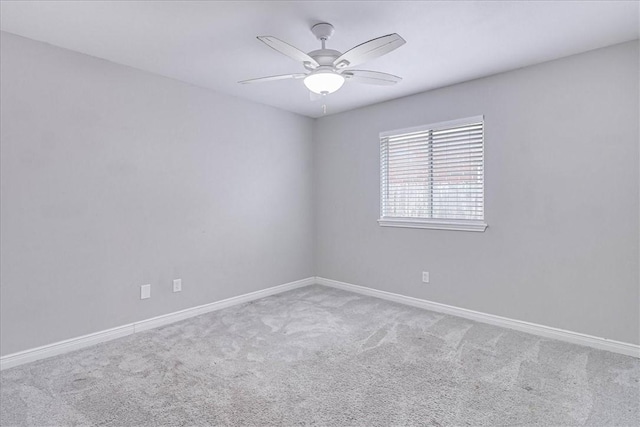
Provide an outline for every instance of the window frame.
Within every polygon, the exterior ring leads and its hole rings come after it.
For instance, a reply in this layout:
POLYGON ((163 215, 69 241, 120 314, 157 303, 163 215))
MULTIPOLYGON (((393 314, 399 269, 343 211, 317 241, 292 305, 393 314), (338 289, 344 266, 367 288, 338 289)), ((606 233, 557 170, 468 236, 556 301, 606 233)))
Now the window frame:
MULTIPOLYGON (((418 228, 444 230, 463 231, 484 232, 488 226, 485 219, 485 145, 485 130, 484 115, 463 118, 418 126, 381 132, 379 133, 380 155, 379 159, 380 183, 380 208, 378 224, 385 227, 418 228), (437 219, 418 217, 384 217, 384 208, 385 202, 383 190, 385 177, 383 176, 382 163, 382 139, 388 137, 417 132, 433 131, 480 122, 482 122, 482 198, 483 206, 482 219, 476 220, 446 219, 437 219)), ((388 174, 386 178, 388 182, 388 174)))

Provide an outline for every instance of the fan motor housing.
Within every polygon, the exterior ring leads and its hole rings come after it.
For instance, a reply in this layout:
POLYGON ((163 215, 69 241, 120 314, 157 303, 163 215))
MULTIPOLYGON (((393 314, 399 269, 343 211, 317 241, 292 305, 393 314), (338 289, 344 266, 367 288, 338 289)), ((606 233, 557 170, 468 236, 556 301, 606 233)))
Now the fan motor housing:
POLYGON ((340 52, 332 49, 320 49, 307 53, 314 59, 322 66, 333 66, 333 62, 342 54, 340 52))

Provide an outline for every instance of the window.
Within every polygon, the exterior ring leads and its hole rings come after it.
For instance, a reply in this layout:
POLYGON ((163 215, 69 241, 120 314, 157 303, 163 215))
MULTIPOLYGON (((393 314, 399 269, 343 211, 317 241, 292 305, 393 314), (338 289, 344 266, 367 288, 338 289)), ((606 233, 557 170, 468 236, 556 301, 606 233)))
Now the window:
POLYGON ((487 226, 484 222, 484 120, 482 115, 470 118, 387 132, 380 133, 381 158, 381 216, 378 222, 382 226, 389 226, 474 231, 484 231, 487 226))

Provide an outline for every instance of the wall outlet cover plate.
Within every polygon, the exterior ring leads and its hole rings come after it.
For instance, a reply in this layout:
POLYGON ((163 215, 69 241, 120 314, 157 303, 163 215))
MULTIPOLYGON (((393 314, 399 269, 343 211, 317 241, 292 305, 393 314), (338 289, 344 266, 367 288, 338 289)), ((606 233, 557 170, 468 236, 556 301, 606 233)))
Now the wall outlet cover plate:
POLYGON ((149 284, 145 284, 147 285, 142 285, 140 289, 140 298, 143 299, 147 299, 151 297, 151 285, 149 284))

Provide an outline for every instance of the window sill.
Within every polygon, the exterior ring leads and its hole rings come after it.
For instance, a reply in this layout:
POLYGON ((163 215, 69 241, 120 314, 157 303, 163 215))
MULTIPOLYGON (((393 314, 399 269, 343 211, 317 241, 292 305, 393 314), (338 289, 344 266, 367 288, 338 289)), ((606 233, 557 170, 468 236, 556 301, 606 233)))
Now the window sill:
POLYGON ((382 218, 378 220, 379 225, 385 227, 421 228, 426 229, 461 231, 484 232, 488 226, 487 224, 473 221, 454 221, 434 220, 412 219, 390 218, 382 218))

